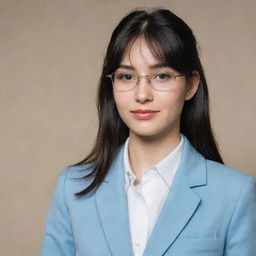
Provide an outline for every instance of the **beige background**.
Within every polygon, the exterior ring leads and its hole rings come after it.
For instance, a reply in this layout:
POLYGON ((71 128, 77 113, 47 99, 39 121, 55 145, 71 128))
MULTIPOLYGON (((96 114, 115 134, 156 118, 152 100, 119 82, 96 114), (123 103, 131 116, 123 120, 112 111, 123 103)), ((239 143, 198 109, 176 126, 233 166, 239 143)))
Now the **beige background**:
POLYGON ((186 1, 175 0, 161 1, 147 1, 37 0, 0 0, 0 125, 1 132, 0 145, 1 170, 0 189, 1 200, 0 221, 0 254, 9 256, 18 255, 30 256, 38 255, 44 228, 44 223, 57 174, 67 165, 77 162, 88 153, 96 135, 97 123, 95 100, 96 87, 100 72, 103 57, 111 32, 118 22, 131 8, 159 6, 171 9, 192 27, 201 47, 201 58, 204 65, 209 85, 213 126, 225 163, 256 177, 256 141, 255 130, 256 120, 254 116, 256 108, 255 70, 256 64, 256 38, 255 19, 256 1, 243 0, 215 1, 194 0, 186 1))

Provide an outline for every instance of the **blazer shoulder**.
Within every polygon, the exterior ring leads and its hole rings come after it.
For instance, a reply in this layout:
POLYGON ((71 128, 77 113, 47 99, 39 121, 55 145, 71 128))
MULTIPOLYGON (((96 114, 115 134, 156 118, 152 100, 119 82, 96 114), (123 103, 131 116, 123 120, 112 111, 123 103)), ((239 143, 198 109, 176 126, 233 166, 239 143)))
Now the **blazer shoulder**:
POLYGON ((86 178, 84 177, 87 175, 92 171, 92 164, 82 164, 84 165, 72 166, 68 166, 66 167, 60 172, 57 185, 62 184, 65 193, 68 197, 74 194, 83 190, 90 185, 93 179, 92 177, 86 178))
POLYGON ((68 178, 71 179, 77 179, 82 178, 88 174, 92 171, 93 164, 81 164, 83 165, 69 166, 65 167, 62 172, 67 172, 68 178))
POLYGON ((255 177, 253 177, 241 171, 223 164, 210 160, 206 160, 206 166, 207 170, 208 182, 213 182, 217 184, 215 185, 219 185, 223 184, 223 186, 228 187, 240 187, 248 181, 255 184, 256 182, 256 181, 255 177))

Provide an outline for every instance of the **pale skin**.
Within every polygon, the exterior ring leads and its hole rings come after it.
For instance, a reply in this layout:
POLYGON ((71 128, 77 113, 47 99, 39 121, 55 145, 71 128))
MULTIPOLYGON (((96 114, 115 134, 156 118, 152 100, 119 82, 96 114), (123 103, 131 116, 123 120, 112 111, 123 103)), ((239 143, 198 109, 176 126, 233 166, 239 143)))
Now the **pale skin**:
MULTIPOLYGON (((194 75, 189 83, 186 81, 185 77, 178 77, 175 81, 175 86, 172 91, 165 92, 154 90, 149 84, 148 79, 141 79, 135 89, 127 92, 118 92, 114 90, 114 96, 118 112, 120 116, 129 129, 129 143, 128 148, 130 164, 133 172, 136 176, 135 184, 141 183, 143 172, 148 168, 158 163, 172 151, 180 143, 180 117, 182 110, 185 101, 191 99, 198 89, 200 79, 198 73, 194 71, 194 75), (145 120, 137 119, 131 111, 138 109, 148 109, 158 111, 156 115, 151 118, 145 120)), ((120 64, 129 66, 139 74, 147 74, 160 71, 163 68, 151 68, 152 65, 160 63, 154 57, 143 38, 138 38, 133 44, 131 48, 125 51, 124 55, 120 64)), ((163 69, 177 73, 177 71, 168 67, 163 69)), ((128 71, 124 68, 118 68, 121 70, 128 71)))

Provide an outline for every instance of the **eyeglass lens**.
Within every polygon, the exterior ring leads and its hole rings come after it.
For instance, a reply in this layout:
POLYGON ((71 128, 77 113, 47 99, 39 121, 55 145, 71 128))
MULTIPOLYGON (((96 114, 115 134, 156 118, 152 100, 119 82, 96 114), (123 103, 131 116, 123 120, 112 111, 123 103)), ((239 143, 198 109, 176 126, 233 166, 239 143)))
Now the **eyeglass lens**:
POLYGON ((114 86, 115 89, 119 91, 128 91, 134 89, 137 85, 139 83, 140 79, 148 79, 149 82, 153 89, 164 91, 168 91, 173 89, 177 83, 175 78, 177 77, 175 76, 182 76, 180 75, 175 75, 174 73, 168 72, 162 72, 152 73, 148 75, 138 75, 137 73, 133 72, 116 71, 113 75, 112 79, 114 86))

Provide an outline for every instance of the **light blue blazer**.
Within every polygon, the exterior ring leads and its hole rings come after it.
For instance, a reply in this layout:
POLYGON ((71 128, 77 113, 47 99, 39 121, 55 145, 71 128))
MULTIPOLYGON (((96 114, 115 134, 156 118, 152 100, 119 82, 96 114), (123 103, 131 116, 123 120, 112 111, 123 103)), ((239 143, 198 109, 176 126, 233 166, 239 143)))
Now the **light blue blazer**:
MULTIPOLYGON (((252 177, 213 161, 207 160, 192 147, 187 138, 184 138, 183 150, 181 161, 168 196, 146 246, 143 256, 251 256, 256 256, 256 180, 252 177)), ((46 229, 41 250, 41 256, 132 256, 132 248, 130 236, 127 200, 125 190, 123 164, 123 154, 124 146, 122 145, 119 150, 107 176, 96 192, 81 198, 75 198, 74 193, 82 190, 90 183, 75 179, 84 176, 86 172, 84 166, 66 168, 59 176, 46 224, 46 229)))

